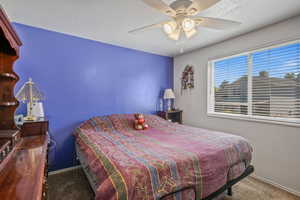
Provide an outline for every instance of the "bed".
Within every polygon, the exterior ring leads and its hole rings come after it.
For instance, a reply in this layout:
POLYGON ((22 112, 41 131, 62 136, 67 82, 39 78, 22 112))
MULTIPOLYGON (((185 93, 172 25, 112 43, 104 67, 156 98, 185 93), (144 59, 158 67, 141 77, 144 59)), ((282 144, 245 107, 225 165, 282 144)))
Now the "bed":
POLYGON ((253 172, 254 168, 250 164, 252 156, 252 148, 248 141, 241 137, 235 135, 172 123, 154 115, 144 115, 150 129, 138 131, 133 128, 134 114, 116 114, 111 115, 91 118, 83 123, 75 130, 76 146, 77 155, 95 194, 95 199, 104 200, 185 200, 218 199, 222 198, 226 189, 230 195, 232 185, 253 172))

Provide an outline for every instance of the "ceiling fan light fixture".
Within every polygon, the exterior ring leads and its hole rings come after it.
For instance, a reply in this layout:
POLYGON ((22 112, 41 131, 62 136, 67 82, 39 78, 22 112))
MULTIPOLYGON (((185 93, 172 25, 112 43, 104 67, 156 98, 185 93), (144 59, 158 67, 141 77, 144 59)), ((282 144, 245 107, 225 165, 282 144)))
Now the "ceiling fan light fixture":
POLYGON ((169 22, 164 24, 163 27, 164 32, 169 35, 170 34, 171 34, 175 31, 177 27, 177 23, 175 21, 171 21, 169 22))
POLYGON ((190 18, 185 18, 184 20, 183 18, 182 24, 181 24, 184 31, 187 32, 191 31, 195 28, 195 24, 196 25, 194 20, 190 18))
POLYGON ((185 31, 185 34, 188 39, 195 35, 197 32, 195 28, 190 31, 185 31))
POLYGON ((181 31, 178 29, 176 29, 173 33, 169 34, 168 35, 169 38, 177 41, 178 39, 179 41, 181 31))
POLYGON ((222 0, 141 0, 145 3, 152 8, 156 9, 172 18, 171 20, 165 21, 135 29, 128 32, 133 33, 149 29, 156 28, 161 28, 170 39, 177 40, 181 39, 181 35, 183 32, 188 39, 194 36, 197 32, 197 26, 220 30, 224 30, 235 27, 241 24, 241 23, 229 20, 222 19, 209 17, 197 17, 196 15, 212 6, 221 1, 222 0))

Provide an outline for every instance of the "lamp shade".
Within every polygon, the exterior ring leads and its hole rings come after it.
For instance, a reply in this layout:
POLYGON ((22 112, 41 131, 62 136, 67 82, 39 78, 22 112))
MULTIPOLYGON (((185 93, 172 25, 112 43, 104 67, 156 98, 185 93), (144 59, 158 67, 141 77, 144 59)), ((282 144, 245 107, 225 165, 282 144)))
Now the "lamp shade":
POLYGON ((166 89, 164 92, 164 97, 162 98, 167 99, 175 99, 175 97, 174 93, 172 89, 166 89))
POLYGON ((33 83, 31 78, 29 78, 29 81, 24 84, 21 88, 16 95, 16 98, 20 101, 25 102, 23 103, 31 101, 36 102, 44 99, 43 94, 39 91, 34 82, 33 83))

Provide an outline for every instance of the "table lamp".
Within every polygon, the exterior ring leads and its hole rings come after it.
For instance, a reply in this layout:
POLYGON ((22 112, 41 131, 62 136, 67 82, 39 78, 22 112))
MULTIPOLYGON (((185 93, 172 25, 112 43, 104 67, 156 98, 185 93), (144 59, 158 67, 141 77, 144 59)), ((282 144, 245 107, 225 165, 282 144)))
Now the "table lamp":
POLYGON ((175 97, 174 93, 172 89, 166 89, 164 92, 164 97, 162 98, 167 99, 168 103, 167 106, 168 104, 168 111, 172 110, 171 109, 171 99, 175 99, 175 97))
POLYGON ((44 99, 44 98, 42 94, 38 89, 35 84, 32 80, 33 79, 29 78, 29 81, 24 84, 18 92, 16 96, 16 98, 20 101, 24 103, 28 103, 27 106, 27 116, 23 119, 26 121, 34 121, 36 120, 36 116, 34 116, 33 112, 34 110, 36 114, 37 113, 36 109, 39 109, 39 113, 43 113, 43 111, 42 104, 38 102, 44 99))

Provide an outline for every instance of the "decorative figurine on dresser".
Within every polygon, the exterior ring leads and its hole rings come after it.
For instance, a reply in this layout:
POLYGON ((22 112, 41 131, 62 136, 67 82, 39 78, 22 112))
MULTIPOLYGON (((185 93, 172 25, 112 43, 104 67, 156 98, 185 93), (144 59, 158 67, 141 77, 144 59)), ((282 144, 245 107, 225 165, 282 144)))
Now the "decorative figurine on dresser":
POLYGON ((14 97, 14 89, 15 85, 19 79, 18 75, 13 70, 13 64, 19 57, 19 49, 22 44, 14 29, 10 23, 2 7, 0 5, 0 200, 12 200, 16 199, 21 200, 31 200, 46 199, 47 160, 47 156, 48 134, 47 136, 48 122, 43 122, 44 126, 37 131, 29 128, 23 128, 24 125, 21 126, 21 132, 15 124, 15 112, 19 104, 18 100, 14 97))

